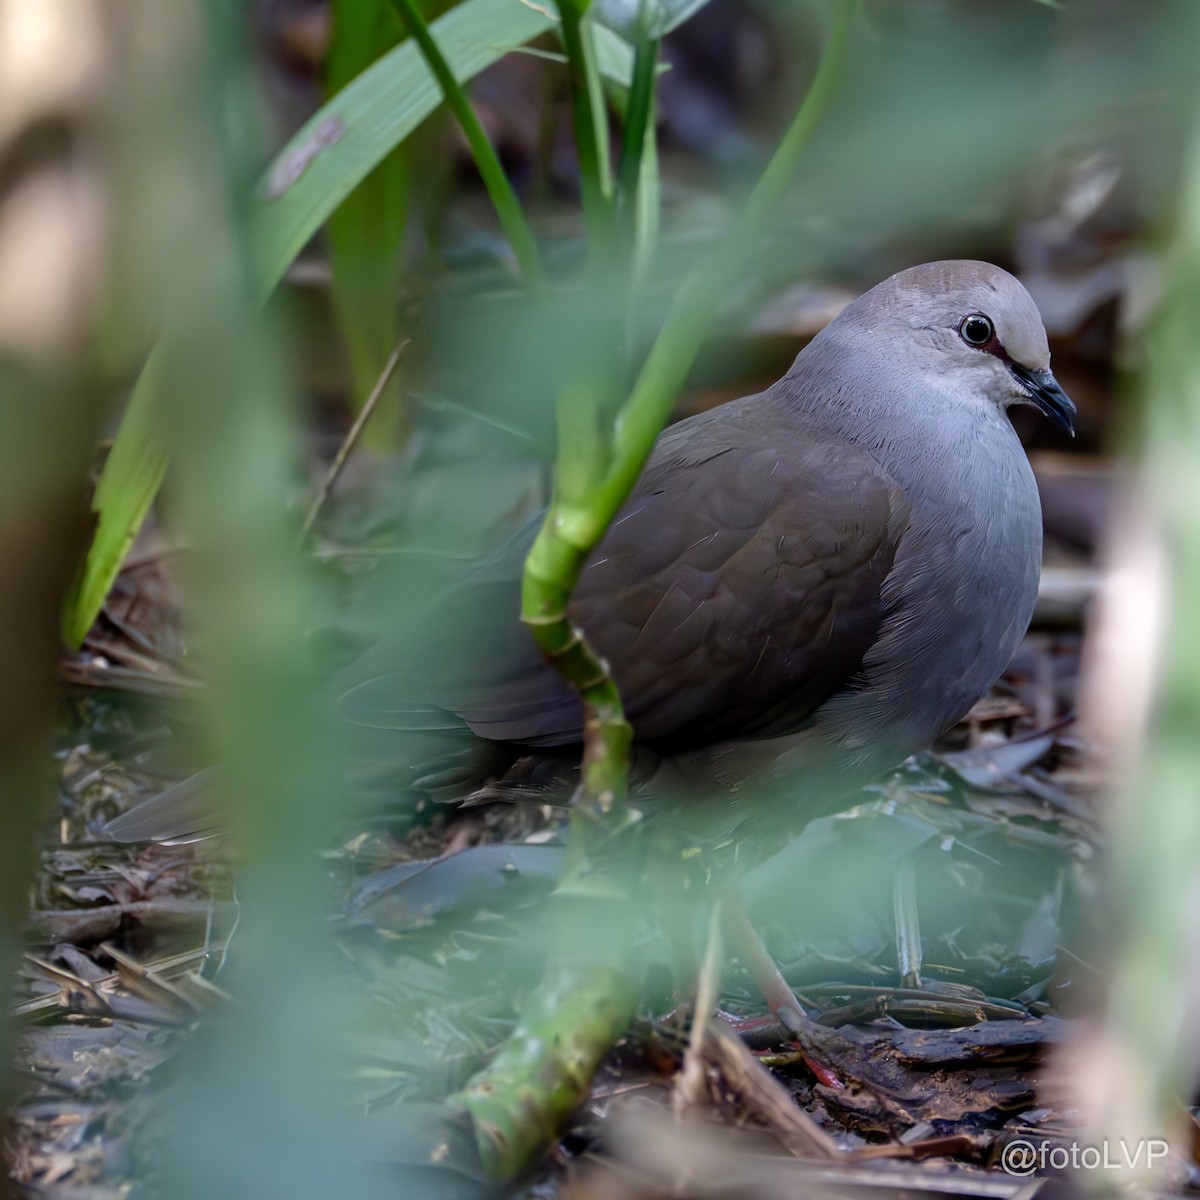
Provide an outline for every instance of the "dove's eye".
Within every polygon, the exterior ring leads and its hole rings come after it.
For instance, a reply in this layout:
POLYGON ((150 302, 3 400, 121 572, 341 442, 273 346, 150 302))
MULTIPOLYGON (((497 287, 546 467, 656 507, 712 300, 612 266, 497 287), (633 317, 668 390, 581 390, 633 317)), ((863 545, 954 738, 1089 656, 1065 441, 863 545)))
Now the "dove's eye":
POLYGON ((992 340, 995 334, 994 326, 991 320, 983 314, 976 313, 966 316, 961 322, 958 328, 958 332, 965 342, 974 347, 982 347, 992 340))

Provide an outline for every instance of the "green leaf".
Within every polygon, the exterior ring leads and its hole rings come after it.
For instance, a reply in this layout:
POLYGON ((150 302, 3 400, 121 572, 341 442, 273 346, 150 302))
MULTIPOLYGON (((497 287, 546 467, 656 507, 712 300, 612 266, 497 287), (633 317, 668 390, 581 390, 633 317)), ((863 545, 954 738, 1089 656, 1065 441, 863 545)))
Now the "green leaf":
POLYGON ((167 455, 157 420, 157 398, 160 392, 163 352, 157 347, 149 357, 131 395, 119 431, 102 470, 92 504, 98 520, 86 561, 65 605, 62 630, 65 643, 78 649, 95 619, 130 547, 133 543, 166 473, 167 455))
MULTIPOLYGON (((257 279, 264 298, 302 248, 352 189, 442 101, 441 92, 415 44, 408 40, 374 64, 314 115, 281 152, 268 172, 256 205, 257 279)), ((437 43, 459 82, 467 82, 506 53, 554 27, 554 17, 519 0, 466 0, 430 26, 437 43)))
MULTIPOLYGON (((317 112, 278 155, 258 191, 252 214, 256 253, 253 278, 257 296, 265 301, 297 254, 358 184, 439 105, 442 93, 415 45, 406 42, 372 65, 317 112)), ((101 474, 93 504, 99 522, 79 579, 66 605, 62 629, 69 645, 78 646, 96 617, 162 481, 167 464, 155 417, 160 400, 160 348, 156 348, 133 389, 119 432, 101 474)), ((457 79, 465 83, 510 51, 553 27, 554 16, 517 0, 466 0, 433 24, 433 31, 457 79)))
MULTIPOLYGON (((387 154, 330 217, 327 228, 332 277, 331 298, 335 317, 348 352, 354 412, 360 409, 376 383, 398 339, 396 295, 401 273, 401 255, 408 199, 409 174, 406 147, 400 145, 387 154)), ((329 93, 335 95, 399 42, 399 28, 389 0, 334 0, 332 37, 327 74, 329 93)), ((401 419, 401 394, 398 378, 392 378, 364 436, 382 446, 390 444, 401 419)))
MULTIPOLYGON (((623 87, 627 87, 631 84, 634 62, 634 50, 630 43, 604 25, 595 24, 592 29, 597 68, 602 76, 623 87)), ((564 57, 560 57, 560 61, 566 61, 564 57)))

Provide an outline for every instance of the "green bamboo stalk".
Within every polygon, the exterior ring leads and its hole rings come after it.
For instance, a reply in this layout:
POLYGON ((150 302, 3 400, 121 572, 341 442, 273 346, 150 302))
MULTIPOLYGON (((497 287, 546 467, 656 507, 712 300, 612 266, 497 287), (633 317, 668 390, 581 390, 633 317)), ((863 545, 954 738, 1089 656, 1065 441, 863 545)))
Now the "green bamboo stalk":
POLYGON ((466 1109, 474 1122, 477 1142, 485 1169, 492 1178, 514 1179, 535 1164, 567 1119, 584 1100, 602 1056, 628 1026, 634 1012, 636 988, 632 973, 615 965, 561 964, 533 995, 520 1022, 487 1071, 478 1076, 450 1102, 466 1109))
POLYGON ((469 100, 440 49, 414 0, 395 0, 398 9, 441 89, 447 105, 459 123, 469 143, 474 159, 504 231, 516 257, 522 275, 530 286, 540 286, 545 279, 537 243, 519 200, 492 144, 469 100))

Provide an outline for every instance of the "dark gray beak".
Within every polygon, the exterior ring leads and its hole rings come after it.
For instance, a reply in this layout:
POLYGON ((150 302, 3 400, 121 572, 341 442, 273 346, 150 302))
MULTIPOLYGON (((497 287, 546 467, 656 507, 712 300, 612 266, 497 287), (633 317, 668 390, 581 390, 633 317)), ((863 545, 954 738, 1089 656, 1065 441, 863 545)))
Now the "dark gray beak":
POLYGON ((1076 406, 1066 394, 1050 371, 1033 370, 1011 361, 1007 364, 1011 372, 1030 395, 1032 403, 1052 421, 1074 437, 1075 431, 1076 406))

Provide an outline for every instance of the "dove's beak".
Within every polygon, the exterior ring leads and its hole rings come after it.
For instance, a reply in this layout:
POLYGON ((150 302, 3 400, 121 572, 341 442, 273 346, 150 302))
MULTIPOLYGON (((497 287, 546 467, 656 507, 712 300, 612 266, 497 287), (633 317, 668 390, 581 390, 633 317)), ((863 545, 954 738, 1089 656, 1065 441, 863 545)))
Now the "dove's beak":
POLYGON ((1058 426, 1074 436, 1075 430, 1076 407, 1049 370, 1034 370, 1009 361, 1009 369, 1030 397, 1030 402, 1058 426))

